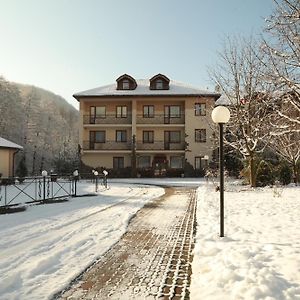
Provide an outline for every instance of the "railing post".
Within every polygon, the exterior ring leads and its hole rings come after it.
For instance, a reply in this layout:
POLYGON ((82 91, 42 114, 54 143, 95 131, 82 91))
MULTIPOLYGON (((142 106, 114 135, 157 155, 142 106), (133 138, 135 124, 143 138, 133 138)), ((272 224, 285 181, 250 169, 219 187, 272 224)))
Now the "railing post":
POLYGON ((75 170, 73 173, 74 187, 74 195, 76 198, 77 194, 77 183, 79 175, 78 170, 75 170))
POLYGON ((95 190, 97 193, 98 189, 98 171, 96 171, 94 172, 95 178, 95 190))
POLYGON ((42 171, 43 181, 43 199, 45 202, 46 198, 46 179, 47 175, 48 175, 46 170, 44 170, 42 171))
POLYGON ((105 187, 106 189, 107 187, 107 178, 108 172, 105 170, 103 170, 104 177, 103 178, 103 183, 105 187))

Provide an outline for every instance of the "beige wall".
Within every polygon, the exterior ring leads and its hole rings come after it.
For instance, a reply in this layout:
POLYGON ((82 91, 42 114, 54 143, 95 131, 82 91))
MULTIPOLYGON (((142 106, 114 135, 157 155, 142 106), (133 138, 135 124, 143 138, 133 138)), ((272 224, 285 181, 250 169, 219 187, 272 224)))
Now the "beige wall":
POLYGON ((14 149, 10 149, 0 148, 0 173, 2 173, 2 177, 6 177, 13 176, 13 155, 15 151, 14 149))
POLYGON ((112 153, 113 152, 107 153, 84 153, 81 158, 82 158, 83 163, 93 168, 101 167, 108 168, 113 168, 113 157, 124 157, 124 163, 125 167, 127 167, 131 165, 131 154, 129 153, 116 153, 118 152, 112 153))
POLYGON ((208 155, 210 161, 212 157, 213 144, 212 137, 213 129, 213 124, 211 118, 211 112, 213 108, 214 104, 214 99, 209 97, 203 98, 196 97, 194 98, 190 98, 186 100, 185 121, 186 140, 189 144, 188 150, 191 150, 186 152, 186 158, 188 162, 194 166, 196 156, 201 156, 208 155), (206 143, 201 143, 195 142, 195 129, 206 129, 206 143), (195 116, 194 107, 195 103, 206 103, 206 116, 195 116))

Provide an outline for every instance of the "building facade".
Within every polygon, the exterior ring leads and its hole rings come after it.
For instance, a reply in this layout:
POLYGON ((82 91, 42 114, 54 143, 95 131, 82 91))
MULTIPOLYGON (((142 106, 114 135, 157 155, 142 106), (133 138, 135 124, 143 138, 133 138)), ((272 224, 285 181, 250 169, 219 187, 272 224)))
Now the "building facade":
POLYGON ((15 155, 18 151, 23 149, 23 147, 10 141, 0 137, 0 175, 3 177, 7 177, 14 176, 15 155))
POLYGON ((136 80, 129 75, 125 74, 117 79, 115 84, 105 86, 74 94, 74 97, 80 102, 80 135, 81 159, 84 164, 93 168, 101 167, 111 169, 122 169, 128 167, 136 169, 138 174, 146 170, 152 170, 154 175, 163 175, 169 170, 182 170, 187 162, 196 169, 204 168, 211 158, 214 147, 214 142, 212 138, 213 126, 211 119, 211 111, 220 95, 188 86, 171 80, 164 75, 158 74, 148 80, 136 80))

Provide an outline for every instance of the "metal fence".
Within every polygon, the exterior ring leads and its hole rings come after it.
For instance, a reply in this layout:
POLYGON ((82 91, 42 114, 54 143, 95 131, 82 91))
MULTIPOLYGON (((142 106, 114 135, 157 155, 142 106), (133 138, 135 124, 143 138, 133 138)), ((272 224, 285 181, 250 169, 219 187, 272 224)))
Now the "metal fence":
MULTIPOLYGON (((5 178, 0 178, 0 208, 3 207, 14 206, 26 203, 43 202, 50 200, 55 200, 63 198, 81 196, 77 194, 77 184, 80 176, 65 176, 51 175, 49 176, 40 176, 20 178, 15 177, 5 178)), ((96 176, 95 175, 87 177, 95 184, 95 190, 97 193, 100 183, 107 187, 107 179, 105 175, 100 174, 96 176)), ((84 173, 82 178, 87 178, 84 173)))

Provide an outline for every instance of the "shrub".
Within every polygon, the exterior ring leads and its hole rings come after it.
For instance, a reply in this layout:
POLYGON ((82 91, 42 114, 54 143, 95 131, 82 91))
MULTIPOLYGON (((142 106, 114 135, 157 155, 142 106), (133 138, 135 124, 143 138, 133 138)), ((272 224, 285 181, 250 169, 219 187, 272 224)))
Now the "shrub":
POLYGON ((174 169, 170 168, 168 170, 167 168, 166 175, 168 177, 181 177, 181 174, 184 174, 184 170, 182 168, 178 168, 174 169))
POLYGON ((256 182, 257 186, 261 187, 269 185, 273 185, 275 181, 275 173, 272 164, 264 160, 261 160, 257 168, 257 173, 256 182))
POLYGON ((285 163, 286 164, 281 164, 279 168, 278 177, 280 178, 278 178, 283 185, 288 185, 292 180, 292 171, 290 167, 285 163))
POLYGON ((187 177, 195 177, 195 171, 193 166, 186 160, 184 166, 184 176, 187 177))

